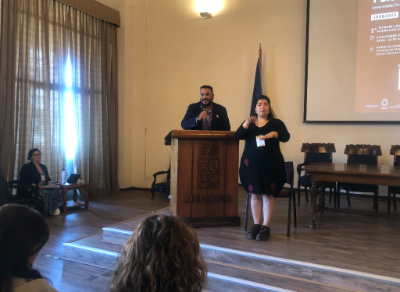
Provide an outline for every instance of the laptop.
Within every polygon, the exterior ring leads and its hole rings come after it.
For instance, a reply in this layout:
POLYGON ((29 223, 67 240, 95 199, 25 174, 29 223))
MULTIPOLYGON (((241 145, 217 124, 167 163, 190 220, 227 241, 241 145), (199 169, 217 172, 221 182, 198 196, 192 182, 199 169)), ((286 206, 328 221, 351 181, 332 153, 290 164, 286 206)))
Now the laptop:
POLYGON ((76 184, 81 175, 82 174, 70 174, 70 175, 66 182, 70 184, 76 184))

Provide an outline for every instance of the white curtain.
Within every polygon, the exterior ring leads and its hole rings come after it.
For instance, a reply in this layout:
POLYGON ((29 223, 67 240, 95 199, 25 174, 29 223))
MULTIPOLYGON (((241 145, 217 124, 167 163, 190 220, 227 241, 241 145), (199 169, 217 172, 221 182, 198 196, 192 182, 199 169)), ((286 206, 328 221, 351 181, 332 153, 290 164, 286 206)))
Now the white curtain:
POLYGON ((60 180, 61 170, 65 165, 65 147, 67 140, 74 138, 65 134, 66 127, 73 127, 76 134, 77 151, 75 156, 76 168, 84 180, 91 183, 91 194, 113 193, 118 192, 117 167, 117 53, 116 26, 88 15, 82 12, 53 0, 2 0, 2 17, 0 59, 0 165, 7 180, 16 179, 20 168, 25 163, 29 149, 38 147, 42 153, 42 163, 48 166, 52 180, 60 180), (71 62, 72 72, 72 83, 70 88, 66 87, 65 70, 68 56, 71 62), (66 98, 73 98, 74 114, 65 111, 66 98), (72 96, 66 97, 67 90, 71 90, 72 96))

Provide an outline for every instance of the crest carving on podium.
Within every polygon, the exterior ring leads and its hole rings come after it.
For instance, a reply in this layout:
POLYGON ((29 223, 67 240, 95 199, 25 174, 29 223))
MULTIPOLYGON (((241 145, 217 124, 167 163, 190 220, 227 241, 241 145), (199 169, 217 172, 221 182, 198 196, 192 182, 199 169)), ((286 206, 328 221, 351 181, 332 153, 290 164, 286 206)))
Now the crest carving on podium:
POLYGON ((220 161, 218 157, 218 151, 219 149, 217 144, 213 143, 203 143, 200 147, 200 151, 198 161, 197 183, 197 187, 202 189, 213 188, 218 188, 220 179, 219 174, 219 167, 220 161))

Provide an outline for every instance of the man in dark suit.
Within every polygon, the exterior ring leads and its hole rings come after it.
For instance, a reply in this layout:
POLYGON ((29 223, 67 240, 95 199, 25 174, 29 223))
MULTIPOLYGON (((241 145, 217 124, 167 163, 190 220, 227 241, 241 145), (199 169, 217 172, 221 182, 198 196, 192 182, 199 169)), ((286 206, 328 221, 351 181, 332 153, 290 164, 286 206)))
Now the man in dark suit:
POLYGON ((220 105, 213 102, 214 96, 212 87, 207 85, 203 85, 200 89, 200 102, 196 103, 190 104, 184 117, 181 123, 182 128, 186 130, 211 130, 230 131, 230 124, 227 113, 226 108, 220 105))

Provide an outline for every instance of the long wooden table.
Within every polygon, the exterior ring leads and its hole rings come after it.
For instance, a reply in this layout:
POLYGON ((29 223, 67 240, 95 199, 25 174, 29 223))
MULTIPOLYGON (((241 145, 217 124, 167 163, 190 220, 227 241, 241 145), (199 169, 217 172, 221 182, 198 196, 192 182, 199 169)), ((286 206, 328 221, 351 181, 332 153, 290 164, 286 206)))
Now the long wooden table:
POLYGON ((384 165, 373 165, 337 163, 328 163, 316 162, 303 167, 307 174, 311 174, 311 180, 312 182, 311 195, 310 229, 316 228, 317 213, 326 210, 323 193, 321 194, 320 187, 324 190, 324 182, 334 182, 355 183, 377 185, 400 186, 400 167, 384 165), (320 199, 317 204, 318 196, 320 196, 320 199))

